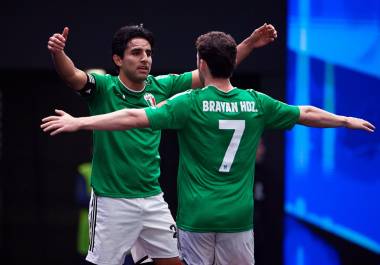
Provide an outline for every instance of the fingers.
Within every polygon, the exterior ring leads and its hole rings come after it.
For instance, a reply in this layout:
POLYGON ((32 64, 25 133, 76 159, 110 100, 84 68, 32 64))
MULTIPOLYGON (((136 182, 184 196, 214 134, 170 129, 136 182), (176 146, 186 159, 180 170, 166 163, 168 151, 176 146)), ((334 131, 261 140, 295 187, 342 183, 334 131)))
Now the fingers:
POLYGON ((56 109, 55 108, 55 113, 56 113, 61 116, 66 115, 64 114, 68 114, 62 110, 56 109))
MULTIPOLYGON (((43 130, 46 133, 50 132, 50 134, 51 136, 56 135, 62 132, 64 132, 64 125, 58 120, 55 120, 47 122, 44 123, 40 126, 43 130)), ((56 116, 52 117, 55 118, 59 118, 56 116)))
POLYGON ((47 121, 49 122, 45 122, 39 126, 42 127, 40 128, 44 129, 53 124, 54 124, 55 121, 47 121))
POLYGON ((374 132, 374 130, 369 127, 365 126, 364 125, 362 129, 367 131, 370 132, 374 132))
POLYGON ((66 41, 68 36, 69 30, 69 28, 67 27, 65 27, 62 33, 62 35, 65 39, 66 41))
POLYGON ((260 31, 261 31, 265 30, 268 24, 266 23, 264 23, 264 24, 255 30, 260 31))
POLYGON ((366 130, 370 132, 374 132, 376 128, 374 125, 366 121, 365 121, 363 125, 365 129, 366 130))
POLYGON ((55 130, 49 134, 52 136, 56 135, 62 132, 63 132, 63 128, 58 128, 60 129, 55 130))
MULTIPOLYGON (((50 130, 52 129, 51 126, 55 126, 59 125, 59 122, 61 118, 61 116, 48 116, 50 117, 43 118, 42 121, 43 122, 40 126, 45 132, 50 130)), ((55 110, 58 111, 60 110, 55 110)))
POLYGON ((65 131, 64 125, 54 122, 52 123, 48 123, 41 125, 41 128, 43 128, 43 131, 46 133, 50 132, 50 135, 53 136, 61 133, 65 131))
POLYGON ((42 119, 42 123, 40 126, 43 131, 47 133, 48 131, 52 136, 55 135, 62 133, 60 132, 70 131, 68 127, 67 127, 65 123, 65 119, 71 116, 62 110, 56 109, 55 110, 56 116, 49 116, 42 119))
POLYGON ((271 24, 264 23, 261 27, 256 30, 256 34, 257 33, 262 36, 266 38, 268 38, 268 40, 272 41, 277 38, 277 32, 273 25, 271 24))
POLYGON ((43 131, 46 132, 53 131, 57 129, 62 128, 62 125, 58 123, 54 122, 50 122, 52 123, 44 124, 44 128, 41 124, 41 128, 43 128, 43 131))
POLYGON ((368 122, 367 122, 369 125, 371 129, 375 130, 376 128, 374 125, 368 122))
POLYGON ((67 27, 65 27, 62 33, 63 34, 57 33, 54 34, 49 38, 47 47, 50 51, 54 53, 56 52, 60 52, 64 50, 69 30, 69 28, 67 27))
POLYGON ((49 41, 50 43, 55 45, 56 46, 63 48, 65 47, 65 40, 62 36, 62 35, 55 33, 57 34, 52 35, 49 39, 49 41))
POLYGON ((46 117, 42 119, 42 122, 45 123, 51 121, 57 120, 60 118, 57 116, 48 116, 50 117, 46 117))
POLYGON ((265 24, 267 29, 275 30, 275 27, 271 24, 265 24))
POLYGON ((65 44, 60 41, 56 38, 52 36, 51 38, 50 36, 47 47, 50 51, 55 52, 63 51, 63 50, 65 46, 65 44))
POLYGON ((357 118, 352 117, 353 124, 355 129, 355 125, 356 123, 356 128, 359 129, 365 130, 369 132, 374 132, 376 128, 374 125, 367 121, 363 119, 357 118))
POLYGON ((269 36, 273 36, 273 38, 277 38, 277 32, 273 25, 271 24, 267 24, 266 27, 266 31, 269 36))
POLYGON ((353 117, 349 117, 349 120, 350 124, 348 127, 352 129, 359 129, 364 130, 370 132, 374 132, 376 128, 374 125, 367 121, 362 119, 353 117))

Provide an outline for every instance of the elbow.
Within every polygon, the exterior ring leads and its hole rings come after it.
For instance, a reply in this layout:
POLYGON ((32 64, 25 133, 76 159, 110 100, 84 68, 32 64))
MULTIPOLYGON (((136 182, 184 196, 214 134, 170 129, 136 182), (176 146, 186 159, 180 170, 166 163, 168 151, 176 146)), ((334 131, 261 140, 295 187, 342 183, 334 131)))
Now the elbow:
POLYGON ((298 123, 307 126, 311 126, 318 118, 315 114, 317 108, 316 108, 312 106, 299 106, 300 110, 300 115, 298 123))
POLYGON ((311 106, 300 106, 300 109, 301 113, 305 114, 309 114, 315 112, 316 108, 317 107, 311 106))
POLYGON ((80 70, 76 70, 73 74, 70 75, 65 78, 66 84, 71 88, 77 91, 83 89, 86 84, 87 80, 87 76, 83 74, 80 70))
POLYGON ((120 115, 118 119, 123 130, 128 130, 136 128, 145 128, 149 127, 149 123, 144 110, 140 109, 124 109, 120 111, 119 110, 120 115))

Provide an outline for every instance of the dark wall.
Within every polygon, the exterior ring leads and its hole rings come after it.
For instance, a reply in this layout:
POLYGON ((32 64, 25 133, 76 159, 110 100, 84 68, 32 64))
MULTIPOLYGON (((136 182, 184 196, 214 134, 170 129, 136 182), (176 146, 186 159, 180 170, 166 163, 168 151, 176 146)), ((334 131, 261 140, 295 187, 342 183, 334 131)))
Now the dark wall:
POLYGON ((0 11, 0 24, 2 25, 0 57, 0 69, 18 68, 29 69, 51 69, 52 65, 46 47, 48 37, 55 32, 61 32, 64 26, 70 27, 67 49, 68 53, 81 68, 100 67, 107 69, 112 67, 111 60, 110 45, 113 34, 118 28, 126 24, 143 22, 146 27, 152 30, 156 38, 156 50, 153 67, 153 71, 174 71, 191 69, 196 67, 194 42, 197 36, 211 30, 221 30, 229 33, 240 41, 251 33, 253 29, 266 22, 273 23, 279 30, 279 40, 270 48, 265 48, 240 67, 238 71, 251 72, 281 72, 284 66, 285 20, 285 1, 235 1, 224 4, 218 1, 189 1, 185 2, 171 1, 133 1, 117 0, 109 2, 97 1, 76 1, 72 0, 60 1, 7 1, 2 4, 0 11))
POLYGON ((2 127, 3 145, 1 198, 3 202, 2 209, 1 230, 2 255, 0 259, 10 264, 47 264, 51 263, 66 264, 74 263, 76 244, 76 229, 78 214, 78 208, 75 201, 75 185, 78 164, 90 160, 91 133, 81 132, 77 134, 70 134, 59 137, 49 137, 43 134, 39 127, 42 118, 47 115, 52 114, 55 107, 63 108, 79 115, 86 115, 87 109, 84 103, 75 93, 68 90, 53 72, 25 71, 5 71, 2 79, 4 82, 1 89, 2 97, 2 127))

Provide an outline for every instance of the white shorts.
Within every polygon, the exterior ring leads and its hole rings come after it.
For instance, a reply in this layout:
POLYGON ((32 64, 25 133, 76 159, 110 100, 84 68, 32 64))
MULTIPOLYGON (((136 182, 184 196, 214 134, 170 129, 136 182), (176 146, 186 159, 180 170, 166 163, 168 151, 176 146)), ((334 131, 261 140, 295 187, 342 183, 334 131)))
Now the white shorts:
POLYGON ((190 232, 178 229, 178 238, 180 257, 187 265, 254 265, 254 239, 253 230, 233 233, 204 233, 190 232))
POLYGON ((130 253, 133 246, 138 246, 133 252, 135 261, 141 259, 145 253, 152 258, 167 258, 178 257, 177 241, 176 234, 176 226, 167 204, 163 198, 163 193, 158 195, 145 198, 138 198, 128 199, 97 196, 92 191, 89 212, 90 243, 86 260, 99 265, 116 265, 123 264, 126 255, 130 253))

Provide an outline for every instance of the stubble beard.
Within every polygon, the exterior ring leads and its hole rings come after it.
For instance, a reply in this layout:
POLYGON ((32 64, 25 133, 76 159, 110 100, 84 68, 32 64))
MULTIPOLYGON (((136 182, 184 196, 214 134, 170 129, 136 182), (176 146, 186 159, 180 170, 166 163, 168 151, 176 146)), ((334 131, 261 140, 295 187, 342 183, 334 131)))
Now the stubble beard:
POLYGON ((148 75, 149 75, 150 71, 147 74, 147 75, 138 75, 135 70, 134 72, 126 70, 125 70, 123 72, 124 74, 131 82, 136 83, 144 83, 146 80, 148 75))

